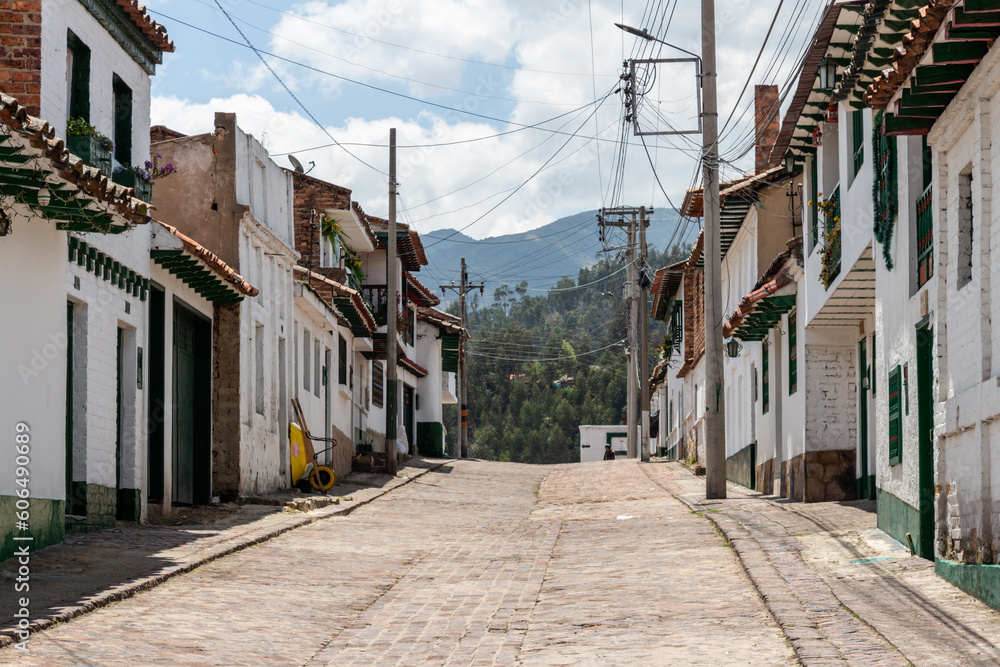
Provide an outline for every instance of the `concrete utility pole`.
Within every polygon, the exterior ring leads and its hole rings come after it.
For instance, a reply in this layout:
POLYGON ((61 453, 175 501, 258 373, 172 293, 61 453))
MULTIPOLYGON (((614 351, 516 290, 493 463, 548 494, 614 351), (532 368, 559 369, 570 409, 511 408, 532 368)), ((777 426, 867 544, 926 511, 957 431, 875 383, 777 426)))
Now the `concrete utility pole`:
POLYGON ((722 344, 720 213, 718 170, 718 132, 715 0, 702 0, 702 55, 703 69, 702 79, 704 106, 703 119, 703 195, 705 245, 704 249, 705 283, 706 439, 706 498, 727 498, 722 344))
POLYGON ((387 299, 386 354, 386 434, 385 447, 387 471, 394 476, 396 471, 397 409, 397 311, 398 307, 397 288, 398 277, 397 273, 396 204, 397 185, 396 180, 396 129, 391 127, 389 142, 389 201, 387 247, 386 280, 387 299))
MULTIPOLYGON (((458 390, 459 409, 458 414, 458 431, 456 435, 456 451, 452 452, 455 458, 468 458, 467 425, 468 412, 467 405, 467 388, 465 352, 465 342, 460 335, 459 343, 458 390)), ((484 282, 472 284, 468 282, 468 277, 465 258, 461 258, 460 285, 440 285, 443 294, 448 288, 458 290, 461 323, 462 329, 466 331, 466 293, 474 289, 478 289, 482 295, 484 288, 484 282)))
MULTIPOLYGON (((648 362, 645 351, 648 346, 647 289, 639 290, 638 264, 645 265, 647 250, 645 241, 646 213, 652 213, 652 209, 629 207, 602 208, 599 214, 599 226, 604 227, 616 227, 625 228, 627 232, 627 243, 625 248, 627 259, 627 300, 629 308, 628 346, 629 350, 627 394, 627 457, 648 460, 648 449, 643 443, 648 437, 648 362)), ((605 250, 622 250, 616 247, 605 250)))
MULTIPOLYGON (((639 448, 640 457, 642 461, 649 461, 650 457, 649 444, 649 377, 650 379, 648 352, 649 322, 648 290, 649 284, 647 277, 639 282, 639 300, 638 305, 640 321, 639 332, 640 343, 637 357, 638 369, 637 379, 641 384, 640 396, 641 414, 641 424, 639 448)), ((645 268, 647 255, 646 232, 647 223, 645 207, 640 207, 639 218, 639 249, 642 260, 642 267, 645 268)))

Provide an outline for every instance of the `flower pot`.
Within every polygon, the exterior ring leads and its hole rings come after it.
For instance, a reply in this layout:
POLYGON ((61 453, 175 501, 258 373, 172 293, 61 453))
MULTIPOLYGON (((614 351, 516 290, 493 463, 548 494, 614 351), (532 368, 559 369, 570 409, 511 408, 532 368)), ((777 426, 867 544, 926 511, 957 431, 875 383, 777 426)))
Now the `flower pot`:
POLYGON ((123 171, 113 174, 112 181, 124 187, 129 187, 134 189, 136 198, 148 203, 152 203, 152 181, 138 177, 132 171, 123 171))
POLYGON ((101 146, 101 140, 93 136, 69 136, 66 143, 67 150, 81 159, 87 164, 100 170, 107 175, 111 173, 112 167, 111 151, 101 146))

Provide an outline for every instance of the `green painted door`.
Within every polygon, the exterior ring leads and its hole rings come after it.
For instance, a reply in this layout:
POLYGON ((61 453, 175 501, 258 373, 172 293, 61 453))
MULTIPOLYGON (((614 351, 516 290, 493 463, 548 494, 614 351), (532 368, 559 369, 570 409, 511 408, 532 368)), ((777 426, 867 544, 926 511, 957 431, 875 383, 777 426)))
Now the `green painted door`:
POLYGON ((67 302, 67 328, 66 333, 67 339, 66 397, 65 430, 65 483, 66 513, 72 513, 73 499, 73 376, 73 340, 74 336, 73 323, 74 306, 72 302, 67 302))
POLYGON ((174 502, 189 504, 205 504, 211 500, 210 477, 211 442, 210 437, 210 325, 198 315, 175 302, 174 307, 173 374, 173 396, 174 414, 172 433, 172 485, 174 502))
POLYGON ((919 555, 925 559, 934 560, 934 531, 935 527, 934 504, 933 437, 933 337, 929 322, 918 324, 916 334, 918 422, 918 436, 919 536, 917 546, 919 555))
POLYGON ((874 499, 874 485, 868 469, 869 457, 869 425, 868 418, 869 396, 869 374, 866 339, 862 338, 859 342, 859 370, 858 393, 859 409, 858 413, 859 425, 858 466, 859 476, 857 480, 856 490, 858 499, 874 499))
POLYGON ((123 339, 124 331, 120 326, 117 331, 116 374, 116 487, 116 498, 120 496, 119 492, 121 488, 122 432, 122 419, 123 385, 122 381, 123 369, 123 339))
POLYGON ((157 286, 151 285, 149 295, 149 339, 147 347, 149 351, 149 363, 147 393, 148 432, 147 437, 147 495, 150 500, 162 501, 164 494, 164 448, 166 403, 165 398, 165 291, 157 286))

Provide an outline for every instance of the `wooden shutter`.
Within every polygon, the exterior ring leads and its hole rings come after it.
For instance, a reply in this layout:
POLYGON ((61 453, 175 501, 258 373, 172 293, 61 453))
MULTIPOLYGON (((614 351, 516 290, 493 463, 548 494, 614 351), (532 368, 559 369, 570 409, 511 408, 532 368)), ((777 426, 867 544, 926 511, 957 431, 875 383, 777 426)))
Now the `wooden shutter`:
POLYGON ((789 369, 788 373, 789 379, 789 395, 794 394, 797 389, 797 327, 796 310, 792 309, 789 313, 788 317, 789 335, 789 346, 788 359, 789 369))
POLYGON ((890 465, 901 462, 902 429, 901 408, 901 371, 899 365, 891 369, 888 376, 889 396, 889 457, 890 465))
POLYGON ((762 355, 762 413, 766 414, 769 410, 769 346, 766 339, 763 346, 762 355))

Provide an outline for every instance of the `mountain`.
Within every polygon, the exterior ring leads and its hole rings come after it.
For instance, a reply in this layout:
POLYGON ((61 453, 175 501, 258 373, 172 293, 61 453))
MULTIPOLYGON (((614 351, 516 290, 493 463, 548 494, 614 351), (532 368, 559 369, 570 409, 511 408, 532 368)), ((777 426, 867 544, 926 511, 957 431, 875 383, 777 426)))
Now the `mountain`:
MULTIPOLYGON (((471 281, 485 283, 485 300, 491 300, 495 289, 504 284, 513 286, 527 279, 530 288, 543 289, 552 286, 563 276, 576 280, 580 269, 596 264, 601 245, 598 235, 597 210, 592 210, 565 217, 527 232, 499 236, 478 240, 451 229, 437 230, 421 235, 429 263, 427 273, 419 278, 435 291, 438 285, 426 282, 459 280, 460 258, 465 257, 471 281)), ((647 244, 662 251, 673 236, 679 221, 678 213, 671 209, 657 209, 651 217, 647 233, 647 244)), ((684 243, 692 243, 697 232, 693 225, 687 224, 684 243)), ((625 236, 620 234, 615 245, 620 245, 625 236)), ((444 296, 450 300, 454 298, 454 292, 444 296)))

